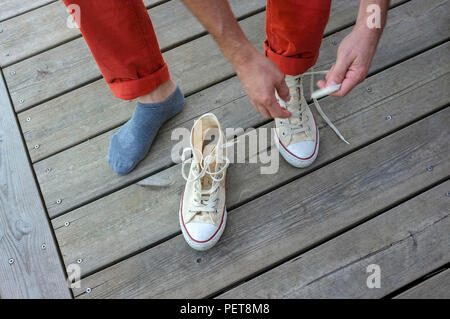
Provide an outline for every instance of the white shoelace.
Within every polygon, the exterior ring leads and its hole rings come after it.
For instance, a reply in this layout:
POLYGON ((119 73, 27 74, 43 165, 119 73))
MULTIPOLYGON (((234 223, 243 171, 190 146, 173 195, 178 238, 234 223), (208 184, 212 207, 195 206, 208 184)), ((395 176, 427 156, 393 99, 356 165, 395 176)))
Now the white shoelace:
MULTIPOLYGON (((309 119, 306 113, 306 109, 307 103, 304 97, 304 92, 302 84, 298 80, 304 75, 310 75, 311 77, 310 88, 311 86, 311 94, 314 90, 314 74, 327 74, 329 71, 310 71, 292 78, 287 82, 287 86, 290 88, 296 87, 300 89, 300 108, 296 111, 292 112, 292 116, 298 118, 299 122, 294 124, 281 120, 280 124, 289 128, 288 135, 296 134, 302 132, 310 131, 312 127, 304 127, 304 125, 309 119)), ((325 121, 341 140, 348 144, 350 144, 343 136, 323 111, 318 102, 317 99, 312 98, 315 106, 318 112, 325 121)))
POLYGON ((220 183, 225 177, 225 172, 231 161, 224 155, 219 159, 225 163, 223 164, 218 164, 219 168, 217 172, 212 172, 210 169, 210 165, 215 161, 215 157, 211 154, 206 156, 205 158, 201 158, 199 163, 193 163, 194 167, 193 173, 194 177, 190 178, 186 175, 185 164, 192 162, 190 158, 186 158, 186 152, 188 151, 193 153, 195 151, 191 148, 184 148, 182 155, 182 175, 185 180, 189 182, 194 181, 194 207, 189 210, 191 212, 199 212, 218 213, 215 206, 218 200, 218 198, 220 183), (209 175, 209 176, 213 182, 211 188, 206 190, 202 190, 201 180, 205 175, 209 175))

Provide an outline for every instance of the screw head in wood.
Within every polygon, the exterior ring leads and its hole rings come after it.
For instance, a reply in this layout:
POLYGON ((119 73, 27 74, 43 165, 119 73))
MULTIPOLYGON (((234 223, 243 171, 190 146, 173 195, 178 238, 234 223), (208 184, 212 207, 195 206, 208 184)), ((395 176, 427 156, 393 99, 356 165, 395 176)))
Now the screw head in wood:
POLYGON ((68 227, 70 224, 70 222, 66 221, 64 224, 65 227, 68 227))
POLYGON ((368 87, 367 90, 367 92, 371 93, 373 90, 371 87, 368 87))
POLYGON ((15 75, 17 73, 15 71, 11 71, 10 74, 11 75, 15 75))
POLYGON ((8 261, 9 264, 13 264, 15 260, 12 258, 11 257, 8 261))
POLYGON ((90 288, 86 288, 86 293, 91 293, 92 289, 90 288))
POLYGON ((450 197, 450 192, 447 192, 446 195, 448 197, 450 197))
POLYGON ((26 120, 28 122, 32 121, 31 120, 31 117, 27 117, 26 120))
POLYGON ((21 104, 24 103, 24 99, 20 99, 19 101, 21 104))
POLYGON ((77 264, 81 264, 83 260, 80 258, 81 259, 77 259, 76 263, 77 261, 77 264))
POLYGON ((429 166, 428 168, 427 166, 427 171, 431 172, 432 170, 433 172, 433 166, 429 166))
POLYGON ((50 173, 52 169, 51 168, 47 168, 46 171, 48 173, 50 173))
POLYGON ((40 145, 38 144, 37 143, 34 147, 34 149, 39 149, 40 145))
POLYGON ((47 246, 46 245, 44 242, 41 246, 41 249, 44 250, 45 250, 47 246))
POLYGON ((386 120, 392 120, 392 116, 391 115, 387 115, 389 116, 386 116, 386 120))
POLYGON ((62 202, 62 200, 61 199, 57 199, 56 202, 56 204, 61 204, 62 202))

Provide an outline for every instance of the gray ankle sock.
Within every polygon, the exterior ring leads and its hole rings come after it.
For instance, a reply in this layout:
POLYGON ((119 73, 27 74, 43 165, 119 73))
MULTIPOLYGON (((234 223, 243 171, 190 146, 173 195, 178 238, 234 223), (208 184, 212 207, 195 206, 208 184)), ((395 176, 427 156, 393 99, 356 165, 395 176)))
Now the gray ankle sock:
POLYGON ((132 171, 141 160, 146 156, 157 133, 162 124, 169 119, 180 112, 184 104, 184 96, 178 86, 175 91, 165 100, 158 103, 146 104, 138 103, 133 115, 131 119, 121 127, 119 131, 113 135, 111 139, 108 154, 108 162, 115 172, 120 175, 124 175, 132 171))

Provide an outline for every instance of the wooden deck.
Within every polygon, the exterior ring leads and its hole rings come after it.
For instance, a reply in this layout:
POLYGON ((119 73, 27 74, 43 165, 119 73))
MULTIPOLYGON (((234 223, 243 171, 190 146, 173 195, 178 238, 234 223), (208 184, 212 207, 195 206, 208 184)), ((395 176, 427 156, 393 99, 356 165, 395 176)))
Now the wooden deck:
MULTIPOLYGON (((388 23, 367 80, 343 99, 328 97, 321 100, 321 106, 351 144, 341 143, 327 125, 320 121, 321 147, 317 161, 308 169, 295 169, 281 159, 277 175, 260 175, 260 164, 235 164, 230 167, 227 180, 228 225, 219 244, 208 252, 197 252, 188 247, 181 235, 177 216, 181 191, 184 184, 179 165, 173 164, 170 157, 172 128, 181 127, 190 128, 197 117, 206 112, 215 112, 224 127, 245 128, 272 127, 273 123, 262 118, 252 107, 231 67, 204 29, 178 0, 145 0, 173 77, 187 95, 185 110, 166 124, 160 132, 147 158, 130 175, 117 177, 105 161, 110 136, 131 116, 135 103, 114 99, 78 31, 66 27, 67 14, 61 1, 44 0, 29 2, 7 0, 0 14, 0 65, 3 77, 0 89, 0 297, 113 298, 214 298, 339 298, 450 298, 450 107, 450 3, 446 0, 392 0, 388 23), (66 266, 79 265, 81 272, 81 288, 68 289, 66 266), (369 289, 366 283, 370 264, 380 265, 382 287, 369 289), (165 187, 143 187, 138 184, 146 179, 169 181, 165 187)), ((352 29, 359 1, 339 0, 334 2, 316 70, 326 70, 334 62, 337 45, 352 29)), ((265 0, 229 0, 249 40, 261 50, 264 37, 265 0)))

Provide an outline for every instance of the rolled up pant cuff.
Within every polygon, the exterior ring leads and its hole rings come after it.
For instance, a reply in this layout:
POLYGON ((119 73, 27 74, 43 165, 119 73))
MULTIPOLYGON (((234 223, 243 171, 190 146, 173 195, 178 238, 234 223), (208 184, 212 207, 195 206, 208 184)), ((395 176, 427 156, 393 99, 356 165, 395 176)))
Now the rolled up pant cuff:
POLYGON ((157 87, 166 82, 170 79, 170 76, 167 64, 165 64, 155 72, 137 79, 115 81, 111 83, 108 83, 113 94, 118 98, 126 100, 131 100, 149 93, 157 88, 157 87))
POLYGON ((269 44, 267 40, 264 42, 265 56, 275 63, 282 72, 287 75, 299 75, 304 73, 313 66, 314 66, 317 60, 317 57, 311 57, 307 58, 299 57, 288 57, 278 54, 271 49, 269 44))

